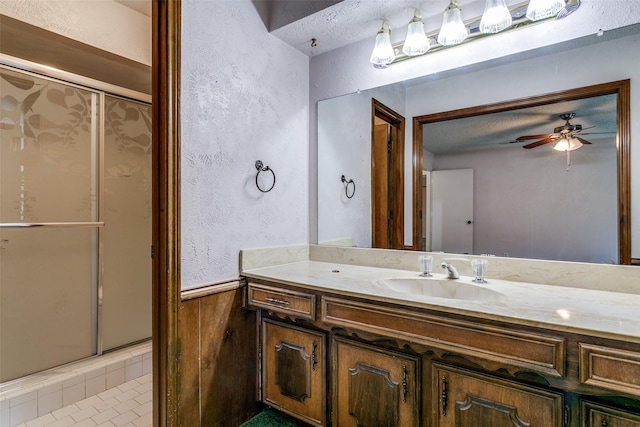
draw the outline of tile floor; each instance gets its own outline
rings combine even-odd
[[[152,425],[152,374],[147,374],[130,381],[126,382],[73,404],[66,406],[40,417],[19,425],[16,427],[66,427],[70,426],[81,427],[148,427]]]

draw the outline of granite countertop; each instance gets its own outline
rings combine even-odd
[[[416,286],[414,293],[400,292],[396,288],[411,284],[403,282],[403,278],[419,278],[419,271],[413,271],[306,260],[245,270],[241,273],[248,278],[262,279],[309,289],[368,299],[372,301],[386,302],[483,318],[622,340],[640,343],[640,295],[621,292],[614,292],[492,279],[488,274],[487,284],[474,284],[471,277],[461,275],[455,282],[461,283],[468,290],[474,291],[471,287],[480,287],[479,294],[487,294],[478,301],[471,292],[469,299],[440,298],[418,293],[423,285],[434,287],[440,286],[437,281],[447,281],[445,274],[435,271],[432,279],[426,278]]]

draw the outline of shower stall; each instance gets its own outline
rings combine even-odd
[[[151,109],[149,96],[58,72],[33,73],[34,67],[15,66],[4,61],[0,66],[0,383],[9,381],[147,339],[151,336]]]

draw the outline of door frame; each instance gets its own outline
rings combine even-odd
[[[152,141],[153,147],[152,204],[153,278],[152,305],[153,415],[153,426],[177,426],[179,422],[179,408],[180,380],[178,375],[179,345],[178,329],[180,297],[180,167],[180,142],[179,121],[181,0],[153,0],[152,7],[152,100],[153,122]]]
[[[376,99],[372,97],[371,132],[371,163],[372,167],[371,174],[371,203],[372,225],[372,242],[375,241],[376,230],[375,227],[375,212],[374,208],[376,201],[375,189],[373,182],[375,164],[374,159],[373,145],[375,121],[376,117],[385,121],[391,126],[391,139],[390,168],[392,176],[388,191],[388,196],[390,200],[390,204],[396,213],[392,221],[391,234],[391,246],[395,249],[404,249],[404,149],[405,127],[405,118]]]

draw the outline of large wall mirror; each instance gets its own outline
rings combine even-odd
[[[630,83],[625,80],[433,114],[417,115],[409,110],[404,88],[383,87],[320,102],[318,106],[318,236],[319,244],[372,247],[371,194],[377,190],[371,186],[371,99],[384,100],[385,105],[402,115],[411,114],[413,134],[409,134],[404,167],[412,171],[412,193],[404,214],[410,227],[405,230],[406,249],[587,262],[629,264],[631,260],[630,241]],[[569,152],[554,150],[562,130],[569,130],[582,147]],[[340,179],[343,174],[356,181],[357,197],[346,198]]]

